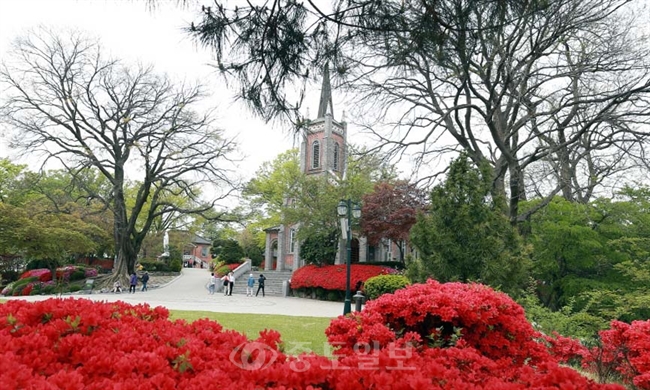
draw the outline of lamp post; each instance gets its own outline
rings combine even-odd
[[[337,207],[337,212],[341,222],[342,231],[346,239],[346,247],[347,251],[346,264],[346,294],[344,304],[344,310],[343,314],[345,315],[351,312],[351,289],[350,285],[351,273],[351,229],[352,217],[359,218],[361,214],[361,210],[358,204],[353,204],[351,200],[347,199],[348,200],[341,200]]]

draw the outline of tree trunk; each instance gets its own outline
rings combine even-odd
[[[519,202],[527,200],[526,196],[523,170],[516,159],[509,164],[509,174],[510,172],[509,181],[510,188],[509,211],[509,217],[512,225],[514,226],[517,224],[519,207]]]

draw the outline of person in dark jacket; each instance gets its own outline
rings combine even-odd
[[[130,279],[130,285],[129,292],[131,293],[135,293],[136,290],[137,280],[138,279],[136,273],[132,273]]]
[[[256,294],[257,297],[261,289],[264,298],[265,295],[265,291],[264,290],[266,277],[262,274],[261,273],[258,279],[258,288]]]
[[[148,290],[147,285],[147,283],[149,279],[149,275],[147,271],[145,271],[145,272],[141,279],[143,285],[141,291],[146,291]]]

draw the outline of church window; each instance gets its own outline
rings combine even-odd
[[[320,145],[319,141],[314,141],[312,145],[312,168],[318,168],[320,165]]]
[[[290,238],[289,249],[289,253],[294,253],[296,240],[296,229],[291,229],[290,232]]]
[[[340,144],[336,143],[334,145],[333,168],[335,170],[339,170],[339,156],[340,152],[339,145]]]

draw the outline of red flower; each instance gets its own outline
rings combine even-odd
[[[347,273],[346,264],[334,265],[322,266],[308,265],[300,268],[293,273],[291,280],[291,289],[310,288],[322,288],[328,290],[334,290],[345,291]],[[364,282],[370,278],[375,276],[394,273],[393,269],[386,267],[371,265],[353,264],[351,267],[351,288],[354,288],[358,282]]]

